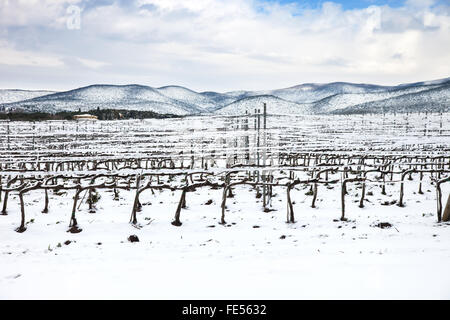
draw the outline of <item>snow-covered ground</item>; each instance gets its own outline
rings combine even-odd
[[[121,190],[119,201],[113,200],[113,192],[99,188],[100,199],[95,213],[89,213],[85,198],[76,214],[82,233],[67,233],[73,201],[74,190],[65,194],[50,192],[49,214],[42,214],[44,195],[42,190],[31,191],[24,196],[27,226],[25,233],[14,232],[21,222],[17,192],[10,193],[7,216],[0,215],[0,299],[69,299],[121,298],[128,299],[318,299],[450,299],[450,283],[445,271],[450,267],[450,224],[436,222],[436,188],[425,173],[422,189],[425,194],[418,194],[418,174],[405,181],[405,207],[381,204],[398,199],[400,186],[387,180],[386,195],[381,194],[380,185],[367,182],[365,208],[359,208],[360,186],[350,183],[346,200],[346,222],[341,221],[340,184],[319,185],[316,208],[310,208],[312,196],[308,195],[309,187],[298,185],[291,193],[296,220],[294,224],[286,223],[286,187],[275,187],[270,212],[263,212],[262,201],[251,186],[239,186],[234,189],[235,198],[227,198],[226,225],[220,225],[222,189],[201,188],[187,194],[187,208],[181,211],[181,227],[171,225],[182,191],[145,191],[141,196],[142,210],[138,215],[140,230],[129,224],[134,192]],[[197,159],[215,150],[232,155],[235,138],[248,137],[252,146],[256,129],[242,130],[242,119],[211,117],[191,117],[180,119],[80,122],[0,123],[0,160],[15,162],[16,157],[45,159],[57,154],[62,158],[99,158],[161,154],[179,157],[182,150],[188,158],[193,147]],[[418,153],[430,156],[444,154],[450,145],[448,124],[449,114],[391,115],[385,116],[342,116],[268,117],[268,146],[292,153],[331,149],[343,153]],[[450,192],[450,182],[441,185],[444,204]],[[132,243],[126,239],[135,233],[141,241]],[[382,222],[393,224],[390,228],[377,227]],[[330,174],[330,179],[339,179],[341,174]],[[223,158],[220,167],[209,170],[224,170]],[[3,178],[14,173],[1,171]]]
[[[16,196],[11,197],[8,215],[0,217],[0,298],[64,299],[68,298],[85,299],[101,298],[148,299],[352,299],[446,299],[450,298],[450,279],[445,275],[450,265],[450,224],[436,223],[434,186],[424,185],[425,195],[417,195],[417,182],[408,182],[406,186],[406,208],[379,205],[381,201],[395,199],[398,194],[398,185],[387,187],[388,196],[381,196],[379,186],[369,185],[367,191],[373,191],[373,196],[367,196],[366,208],[358,208],[356,194],[361,190],[351,186],[347,198],[347,210],[348,222],[334,221],[340,216],[339,187],[328,189],[324,186],[319,187],[317,209],[310,208],[311,196],[305,196],[306,189],[300,188],[292,193],[297,223],[286,224],[286,197],[284,188],[276,189],[271,212],[263,212],[261,202],[250,187],[242,187],[235,190],[236,196],[227,201],[226,226],[219,225],[221,190],[202,189],[187,195],[187,208],[181,212],[182,227],[170,225],[179,199],[179,193],[146,191],[140,198],[144,208],[137,218],[143,227],[138,230],[128,223],[133,192],[120,191],[120,201],[114,201],[112,192],[101,191],[96,214],[89,213],[84,202],[77,217],[83,232],[76,234],[67,233],[73,194],[59,196],[50,192],[50,213],[41,214],[43,195],[40,190],[26,194],[28,230],[21,234],[14,232],[19,222],[19,208]],[[380,222],[390,222],[394,227],[382,229],[374,225]],[[141,241],[132,243],[126,240],[132,234],[137,235]],[[212,198],[213,204],[204,205]]]

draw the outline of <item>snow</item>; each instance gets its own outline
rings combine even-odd
[[[0,104],[16,102],[33,98],[50,94],[55,93],[54,91],[38,90],[31,90],[9,89],[0,89]]]
[[[432,87],[426,90],[417,92],[408,92],[401,95],[397,95],[390,98],[353,105],[339,110],[334,110],[342,113],[358,113],[362,111],[375,112],[379,113],[384,112],[422,112],[426,111],[431,112],[448,112],[450,109],[450,83],[446,83],[448,84],[437,87]]]
[[[164,87],[158,88],[158,91],[162,94],[168,97],[190,104],[194,105],[201,109],[209,109],[215,107],[215,102],[209,98],[204,96],[201,94],[183,87],[177,86],[168,86]]]
[[[19,216],[16,196],[12,198],[9,215],[0,217],[0,299],[96,299],[100,298],[151,299],[420,299],[450,299],[450,280],[440,274],[450,266],[449,224],[436,224],[434,192],[428,192],[418,197],[413,193],[417,186],[413,182],[406,190],[406,207],[388,206],[381,210],[377,200],[382,198],[377,190],[362,210],[352,200],[357,189],[351,188],[347,203],[350,222],[333,222],[339,215],[339,187],[329,190],[319,190],[318,209],[309,208],[310,197],[304,195],[305,190],[294,192],[297,221],[294,225],[285,223],[285,196],[281,189],[273,202],[274,212],[264,213],[252,190],[244,187],[235,190],[236,197],[230,200],[226,220],[230,227],[219,225],[221,190],[202,190],[187,195],[188,208],[181,213],[182,227],[170,225],[180,194],[166,191],[153,195],[149,192],[142,195],[143,209],[137,219],[145,226],[139,230],[128,224],[133,192],[120,191],[120,201],[112,201],[112,193],[102,191],[96,214],[87,213],[87,205],[83,204],[77,219],[84,230],[78,234],[67,233],[72,195],[58,196],[51,193],[49,214],[42,214],[42,192],[33,192],[27,195],[27,220],[35,219],[21,235],[12,230],[17,226]],[[391,222],[395,228],[383,229],[371,226],[381,221]],[[141,242],[129,243],[126,237],[135,233]],[[397,193],[394,189],[388,189],[389,200]],[[209,199],[214,199],[211,206],[203,205]],[[67,240],[73,241],[68,245],[63,244]]]
[[[373,85],[336,82],[335,83],[323,84],[305,84],[284,89],[279,89],[265,92],[266,94],[270,94],[281,98],[287,100],[299,103],[311,103],[338,94],[350,94],[361,93],[382,92],[390,89],[392,87],[385,87]]]
[[[245,113],[246,110],[255,108],[264,101],[277,114],[344,113],[382,112],[382,104],[391,111],[418,111],[423,110],[438,111],[449,106],[450,78],[444,79],[391,86],[383,86],[367,84],[358,84],[339,82],[324,84],[309,83],[281,89],[256,91],[246,91],[242,90],[223,93],[211,92],[204,92],[200,93],[180,86],[168,86],[157,88],[140,85],[93,85],[68,91],[45,95],[33,98],[29,93],[21,99],[18,93],[13,94],[14,98],[8,98],[7,94],[0,92],[0,111],[6,108],[11,110],[20,109],[53,112],[68,110],[74,111],[80,108],[84,111],[94,108],[110,108],[136,110],[147,110],[159,113],[170,113],[180,115],[215,114],[237,115]]]
[[[256,109],[262,110],[263,103],[266,103],[267,107],[267,113],[270,114],[286,115],[293,114],[305,114],[310,112],[310,106],[306,104],[300,104],[291,102],[272,96],[256,96],[252,97],[244,98],[228,105],[222,108],[215,112],[215,114],[226,115],[240,115],[245,114],[246,111],[249,114],[254,114]]]
[[[408,87],[404,89],[399,89],[395,90],[372,93],[353,93],[337,94],[326,98],[316,102],[312,108],[317,112],[326,113],[352,106],[353,106],[374,101],[384,100],[411,93],[421,92],[439,87],[437,86],[419,86],[415,87]],[[400,104],[404,101],[402,99],[399,104]],[[370,107],[366,108],[370,110]]]
[[[161,93],[156,89],[147,86],[133,85],[118,86],[114,85],[93,85],[65,92],[61,92],[37,98],[5,105],[10,108],[20,108],[32,110],[42,110],[47,112],[68,111],[76,111],[80,108],[84,111],[98,108],[105,109],[123,109],[153,111],[159,113],[168,113],[182,115],[197,113],[204,110],[185,102],[176,100],[166,96]]]
[[[134,192],[122,190],[116,202],[111,191],[99,189],[100,198],[95,213],[90,213],[84,200],[76,214],[82,232],[77,234],[67,233],[73,201],[73,190],[61,195],[50,191],[49,214],[42,214],[44,193],[41,189],[24,194],[27,228],[23,234],[13,231],[20,224],[20,211],[17,193],[10,193],[7,216],[0,215],[0,299],[311,299],[450,299],[450,280],[444,273],[450,266],[449,223],[437,223],[435,186],[431,184],[430,175],[425,175],[422,188],[425,194],[418,194],[417,176],[411,181],[405,180],[405,207],[380,205],[385,201],[398,200],[400,185],[396,183],[386,185],[387,195],[382,195],[379,184],[367,182],[365,208],[359,208],[360,185],[349,184],[346,199],[346,216],[350,221],[339,221],[341,209],[339,184],[319,185],[316,208],[311,208],[311,196],[305,195],[310,188],[299,184],[291,193],[296,221],[293,225],[286,223],[286,188],[275,186],[270,212],[263,212],[262,199],[257,199],[255,190],[248,186],[238,186],[233,190],[234,198],[227,198],[226,225],[220,225],[222,189],[201,188],[186,195],[187,208],[181,211],[181,227],[171,226],[181,191],[146,191],[139,197],[143,206],[137,217],[142,228],[133,227],[129,222]],[[236,128],[235,118],[209,116],[156,120],[102,121],[83,123],[65,121],[0,123],[0,161],[8,162],[16,151],[23,159],[65,157],[67,150],[81,159],[163,154],[174,156],[185,150],[187,158],[193,143],[195,156],[205,155],[212,150],[226,150],[234,139],[249,135],[252,144],[254,132]],[[343,153],[395,153],[401,147],[410,146],[410,153],[448,156],[450,139],[447,114],[417,114],[407,115],[297,116],[269,117],[267,133],[277,143],[267,144],[284,152],[305,152],[317,149]],[[441,185],[444,202],[450,192],[450,183]],[[9,125],[11,150],[6,149],[6,125]],[[376,224],[389,221],[394,227],[381,229]],[[130,243],[126,238],[134,234],[140,238],[140,242]],[[213,170],[223,171],[224,163],[218,161],[220,167]],[[134,172],[128,169],[119,171],[124,174]],[[296,177],[305,178],[305,174],[298,172]],[[37,146],[31,144],[31,134]],[[2,172],[3,177],[13,173]]]

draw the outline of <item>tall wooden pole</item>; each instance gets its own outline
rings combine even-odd
[[[444,213],[442,219],[442,221],[446,222],[450,221],[450,193],[447,200],[446,208],[445,206]]]
[[[266,129],[266,115],[267,117],[266,103],[263,103],[263,128]]]

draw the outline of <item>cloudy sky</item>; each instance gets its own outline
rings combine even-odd
[[[216,91],[270,89],[286,87],[308,82],[324,82],[341,81],[383,84],[395,84],[450,77],[450,0],[336,0],[330,1],[308,0],[138,0],[131,1],[119,0],[0,0],[0,88],[50,89],[61,90],[97,83],[124,84],[136,83],[158,87],[171,84],[182,85],[198,91]]]

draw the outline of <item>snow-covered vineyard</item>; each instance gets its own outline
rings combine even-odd
[[[449,210],[445,208],[450,188],[450,113],[380,114],[376,115],[278,116],[259,113],[243,116],[212,116],[157,120],[9,122],[0,122],[0,177],[1,181],[0,224],[0,297],[147,298],[353,298],[415,298],[450,297],[450,281],[434,271],[450,266]]]

